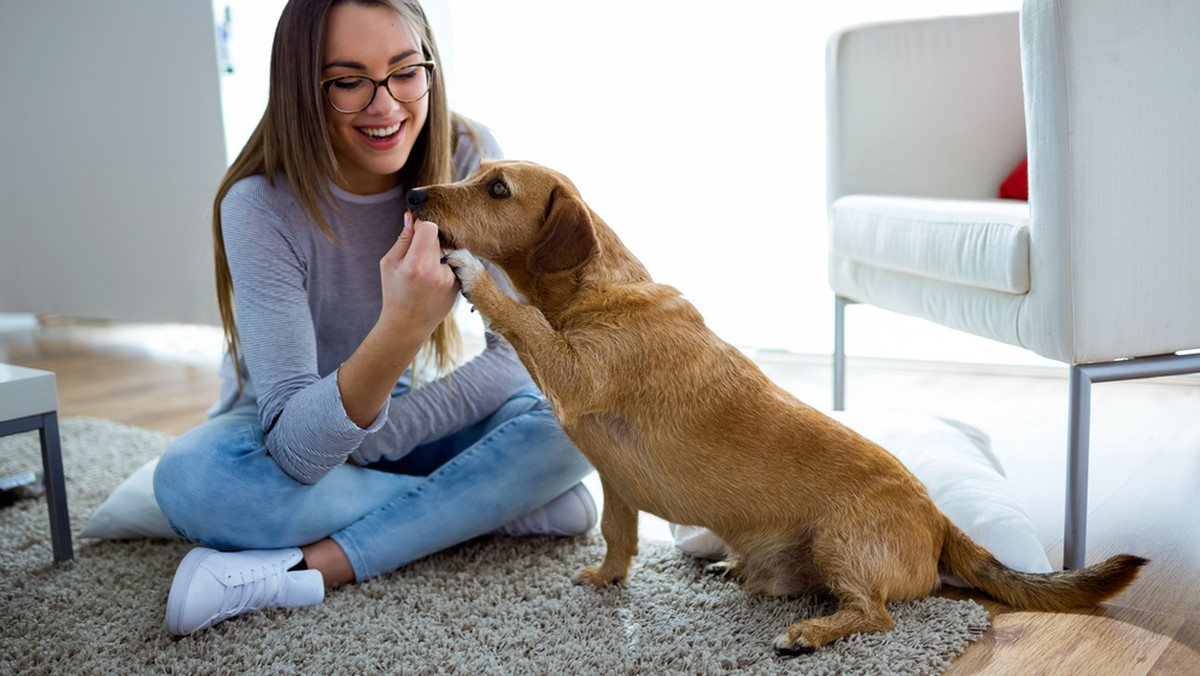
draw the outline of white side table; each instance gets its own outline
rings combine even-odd
[[[73,555],[57,417],[57,402],[55,373],[0,363],[0,436],[35,430],[39,431],[54,558],[57,562],[71,560]]]

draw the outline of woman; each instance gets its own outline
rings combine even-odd
[[[155,473],[155,495],[174,530],[201,545],[187,554],[176,572],[167,603],[167,628],[181,636],[260,608],[319,604],[327,587],[380,574],[486,532],[575,535],[591,529],[597,517],[591,496],[579,481],[592,470],[556,424],[547,404],[505,342],[488,334],[486,350],[445,377],[414,385],[424,355],[443,372],[451,367],[456,335],[451,313],[458,291],[457,279],[441,261],[436,224],[401,218],[406,188],[461,178],[498,149],[488,133],[448,111],[436,46],[422,10],[415,0],[291,0],[281,14],[272,52],[270,95],[264,118],[219,187],[214,224],[218,293],[228,348],[221,398],[205,423],[183,435],[163,455]]]

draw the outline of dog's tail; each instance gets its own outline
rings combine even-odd
[[[1094,606],[1120,592],[1134,580],[1147,559],[1127,554],[1114,556],[1105,561],[1082,569],[1041,574],[1022,573],[1008,568],[954,525],[947,521],[947,532],[940,558],[940,564],[965,582],[1013,608],[1023,610],[1057,611]]]

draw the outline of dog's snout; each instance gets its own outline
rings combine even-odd
[[[418,207],[424,204],[428,201],[428,193],[422,189],[418,188],[409,191],[407,195],[407,202],[410,207]]]

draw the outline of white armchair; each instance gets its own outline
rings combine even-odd
[[[1070,365],[1070,410],[1064,566],[1084,566],[1090,383],[1200,372],[1200,261],[1200,3],[1190,0],[1026,0],[1019,14],[958,17],[854,27],[833,35],[827,53],[829,276],[836,300],[834,409],[844,408],[845,306],[866,303],[1028,349]],[[1029,202],[994,198],[1005,176],[1028,155]]]

